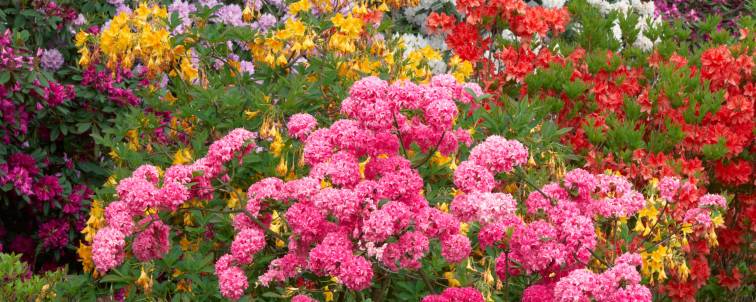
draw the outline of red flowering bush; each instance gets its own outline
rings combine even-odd
[[[656,215],[655,222],[666,216],[681,226],[681,235],[687,233],[685,225],[694,221],[704,225],[713,224],[697,215],[698,199],[708,193],[723,193],[729,196],[729,207],[746,215],[717,217],[713,223],[728,226],[681,245],[691,266],[676,270],[685,272],[659,288],[674,299],[688,299],[694,296],[697,290],[710,282],[710,269],[726,272],[740,266],[749,247],[742,244],[752,237],[753,213],[752,195],[755,183],[753,154],[754,148],[754,50],[752,21],[746,20],[741,23],[747,29],[720,44],[705,45],[691,54],[682,55],[673,50],[686,43],[664,35],[662,30],[671,30],[665,25],[661,25],[659,46],[648,55],[634,48],[621,51],[576,48],[568,52],[554,52],[545,47],[537,49],[527,45],[505,47],[495,55],[503,65],[499,73],[504,77],[479,76],[501,83],[499,94],[527,96],[532,104],[542,104],[553,111],[555,120],[561,127],[573,129],[562,138],[578,154],[585,155],[585,167],[596,174],[610,169],[627,176],[637,185],[655,184],[665,177],[680,177],[685,179],[685,187],[674,207],[653,208],[653,213],[641,213],[641,217]],[[581,32],[577,38],[581,45],[591,47],[582,43],[591,32]],[[733,288],[731,279],[725,279],[724,287]],[[636,229],[643,230],[645,223],[638,220]],[[706,263],[715,260],[716,265]],[[722,253],[719,248],[730,251]]]
[[[450,48],[455,55],[476,65],[477,78],[486,92],[491,93],[495,96],[500,96],[500,86],[514,75],[525,70],[515,71],[510,69],[508,60],[512,59],[513,54],[503,49],[491,47],[500,45],[499,38],[503,34],[505,39],[509,39],[528,46],[534,38],[539,40],[547,37],[549,33],[557,35],[565,31],[570,20],[570,16],[566,7],[558,8],[545,8],[541,6],[530,6],[521,0],[504,0],[474,1],[456,1],[456,11],[463,17],[459,20],[452,14],[432,12],[427,19],[427,24],[431,31],[445,36],[446,45]],[[506,73],[502,72],[502,63],[507,66]],[[519,58],[516,62],[531,62]],[[526,69],[529,67],[521,66],[520,68]]]

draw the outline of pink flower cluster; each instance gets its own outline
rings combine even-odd
[[[70,84],[66,85],[51,81],[48,84],[48,86],[42,86],[43,92],[42,97],[50,107],[55,107],[62,104],[68,100],[73,100],[76,96],[76,94],[74,86]]]
[[[542,190],[547,196],[533,191],[527,200],[528,212],[533,213],[542,210],[552,217],[565,217],[563,211],[574,212],[587,217],[598,215],[605,217],[629,217],[641,210],[645,205],[645,199],[641,193],[633,189],[632,185],[625,177],[605,174],[593,174],[581,169],[575,169],[566,174],[562,185],[555,183],[544,186]]]
[[[638,212],[645,204],[645,198],[623,177],[608,175],[595,175],[580,169],[567,173],[562,184],[553,183],[531,193],[526,201],[527,213],[542,218],[526,223],[516,214],[517,204],[510,194],[490,192],[495,186],[494,174],[508,172],[528,161],[527,149],[518,142],[494,136],[472,149],[468,160],[460,164],[454,175],[455,184],[465,193],[455,197],[450,207],[455,216],[462,221],[480,223],[479,243],[482,248],[494,245],[503,240],[509,230],[512,234],[508,241],[509,252],[501,254],[496,262],[496,271],[501,279],[525,273],[540,273],[543,277],[569,269],[577,269],[590,260],[590,253],[596,244],[595,231],[592,217],[596,215],[611,217],[629,216]],[[542,211],[546,216],[538,215]]]
[[[435,295],[429,295],[424,297],[420,302],[481,302],[485,301],[481,293],[477,289],[473,288],[457,288],[451,287],[445,289],[441,294]]]
[[[8,159],[6,163],[0,164],[0,185],[4,185],[8,183],[12,183],[17,192],[30,197],[34,196],[38,201],[51,201],[63,195],[63,190],[60,185],[58,177],[51,175],[41,175],[36,161],[31,155],[23,153],[13,153]],[[35,176],[39,178],[34,182]]]
[[[525,290],[523,294],[523,301],[586,301],[609,302],[632,301],[639,302],[652,301],[652,295],[648,287],[640,285],[641,277],[636,268],[642,264],[640,255],[626,253],[617,258],[614,266],[600,274],[594,273],[586,269],[577,269],[570,272],[556,282],[534,285]]]
[[[224,173],[223,165],[235,157],[240,158],[254,147],[254,143],[247,143],[257,137],[254,133],[241,129],[235,129],[226,136],[212,144],[206,156],[189,165],[174,165],[167,169],[162,180],[162,186],[158,187],[161,182],[158,168],[150,165],[144,165],[135,170],[131,176],[120,181],[116,187],[119,199],[105,207],[106,227],[97,232],[93,241],[92,256],[96,268],[103,273],[121,264],[124,258],[125,238],[137,232],[132,245],[133,254],[142,262],[160,258],[169,250],[169,228],[156,216],[143,217],[138,223],[134,223],[148,208],[173,211],[190,198],[203,198],[212,193],[213,188],[210,181]],[[238,249],[245,251],[253,249],[248,246],[257,243],[254,238],[245,237],[245,242],[239,244]]]
[[[242,269],[232,264],[233,260],[231,255],[224,255],[218,259],[215,265],[215,273],[219,280],[219,288],[222,295],[227,298],[236,300],[242,297],[248,286],[248,281],[246,275]]]
[[[400,155],[400,144],[407,149],[412,143],[427,151],[434,148],[445,154],[455,153],[460,143],[469,143],[471,139],[467,131],[453,128],[458,112],[455,101],[470,103],[473,99],[464,88],[481,91],[475,84],[458,84],[452,76],[435,76],[427,86],[407,82],[389,83],[374,77],[363,78],[352,86],[349,97],[342,103],[341,111],[349,118],[337,121],[327,128],[315,129],[315,119],[305,114],[292,116],[288,126],[290,135],[304,140],[304,162],[311,167],[309,176],[286,182],[276,178],[262,179],[248,188],[246,210],[261,222],[268,214],[269,203],[277,201],[290,205],[283,216],[292,232],[288,242],[288,254],[272,261],[265,273],[259,277],[260,283],[268,287],[271,282],[281,282],[307,271],[319,276],[334,276],[349,289],[360,290],[370,287],[373,276],[373,260],[392,270],[420,268],[420,261],[430,250],[430,240],[437,239],[441,243],[443,256],[450,262],[459,262],[469,255],[471,248],[469,239],[459,233],[459,219],[430,206],[422,193],[424,181],[408,160]],[[234,219],[234,226],[240,233],[257,226],[248,216],[239,214]],[[246,259],[230,259],[242,265]],[[362,174],[359,164],[367,160]],[[410,117],[404,114],[409,111],[417,113]]]
[[[294,138],[302,140],[305,140],[310,133],[317,127],[317,121],[312,115],[305,113],[299,113],[291,116],[287,125],[289,135]]]

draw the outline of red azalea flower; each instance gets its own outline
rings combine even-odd
[[[428,27],[432,33],[440,31],[442,32],[449,33],[452,29],[455,23],[456,23],[456,19],[452,16],[447,15],[443,13],[432,12],[427,18],[427,23]]]
[[[730,227],[728,228],[722,228],[717,230],[717,237],[720,248],[728,252],[732,253],[736,253],[740,249],[740,245],[743,243],[742,236],[743,235],[742,230],[736,227]]]
[[[667,294],[673,301],[690,302],[694,302],[697,289],[694,285],[689,282],[682,282],[675,280],[671,280],[666,284],[661,286],[661,290]]]
[[[707,260],[702,256],[694,258],[689,261],[690,271],[690,275],[688,281],[695,285],[693,287],[699,288],[704,285],[707,281],[710,275],[710,269]]]
[[[470,24],[464,23],[460,23],[455,25],[452,33],[447,36],[446,41],[447,45],[454,50],[455,53],[462,59],[470,61],[477,61],[489,47],[490,39],[488,38],[481,40],[481,38],[476,27]]]
[[[724,287],[731,291],[739,287],[741,283],[742,276],[738,269],[739,268],[733,268],[732,273],[728,274],[723,269],[718,276],[719,284]]]
[[[738,71],[738,67],[735,63],[735,60],[727,46],[723,45],[718,47],[707,49],[701,56],[701,75],[706,79],[711,80],[711,89],[717,89],[729,86],[737,86],[740,81],[740,74]]]
[[[718,162],[715,166],[715,175],[718,180],[723,183],[727,185],[735,186],[744,184],[749,182],[752,171],[751,162],[744,160],[738,160],[725,165],[722,161]]]

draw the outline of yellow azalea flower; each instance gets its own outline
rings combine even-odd
[[[458,82],[464,82],[473,74],[474,70],[472,63],[466,60],[461,59],[455,54],[450,60],[449,66],[453,69],[452,74]]]
[[[469,230],[469,224],[465,223],[460,223],[460,234],[467,235],[467,234]]]
[[[288,8],[289,10],[289,14],[293,16],[297,15],[298,14],[303,11],[309,11],[311,7],[311,4],[309,0],[301,0],[290,4]]]
[[[163,96],[163,100],[167,102],[172,104],[177,100],[179,100],[169,91]]]
[[[321,181],[321,188],[323,189],[327,188],[332,187],[332,185],[329,180],[324,179],[322,180]]]
[[[276,210],[273,210],[273,211],[271,215],[271,222],[269,228],[272,232],[279,235],[283,227],[283,223],[282,218]]]
[[[92,203],[90,210],[90,215],[86,223],[85,228],[81,232],[85,237],[85,241],[92,243],[93,238],[97,231],[105,226],[104,211],[103,206],[101,201],[95,199]]]
[[[282,177],[285,176],[288,171],[288,166],[285,157],[281,157],[279,162],[275,169],[277,174]]]
[[[491,270],[487,269],[483,272],[483,280],[489,287],[494,285],[496,280],[491,272]]]
[[[712,223],[714,228],[718,228],[723,226],[724,224],[724,220],[721,214],[719,212],[712,217]]]
[[[667,277],[665,272],[664,263],[668,255],[669,251],[667,247],[663,245],[659,245],[656,250],[650,253],[645,251],[642,252],[641,255],[643,262],[642,268],[641,270],[644,275],[650,278],[652,282],[655,280],[660,281],[664,281]]]
[[[461,285],[461,283],[456,279],[455,278],[454,272],[445,272],[444,274],[444,278],[447,279],[448,282],[450,287],[460,287]]]
[[[198,78],[199,73],[198,69],[193,66],[189,58],[182,58],[180,67],[181,75],[183,79],[189,82],[193,81]]]
[[[79,48],[80,48],[86,45],[86,43],[90,36],[90,34],[82,30],[80,30],[75,36],[75,46]]]
[[[323,289],[323,293],[325,301],[328,302],[333,301],[334,298],[332,297],[334,296],[332,291],[329,290],[328,286],[325,286]]]
[[[458,166],[456,160],[457,159],[453,160],[452,160],[449,165],[450,170],[454,171],[456,170]]]
[[[517,191],[517,184],[515,183],[509,183],[506,187],[505,185],[504,191],[508,193],[513,194]]]
[[[190,212],[185,212],[183,216],[183,222],[184,226],[194,226],[192,216]]]
[[[129,69],[137,61],[141,62],[148,70],[147,76],[151,77],[161,73],[171,71],[174,64],[173,50],[171,46],[171,36],[166,25],[167,16],[167,9],[156,5],[148,6],[143,3],[131,13],[121,12],[112,19],[109,26],[100,33],[98,45],[101,53],[105,56],[107,66],[114,70],[118,67]],[[83,46],[87,40],[85,34],[79,34],[77,40],[78,44]],[[84,59],[85,52],[81,51],[82,55],[82,61],[88,61]]]
[[[242,13],[242,18],[244,21],[245,22],[251,22],[255,16],[255,11],[252,10],[249,5],[245,5],[245,6]]]
[[[241,201],[240,200],[244,197],[244,193],[241,189],[237,188],[235,188],[234,192],[231,193],[230,196],[229,200],[227,200],[227,207],[232,209],[236,208],[241,205]]]
[[[651,186],[651,187],[655,189],[658,188],[659,180],[659,179],[655,177],[653,178],[649,181],[649,183]]]
[[[92,247],[84,244],[81,241],[77,249],[77,253],[79,258],[79,260],[82,264],[83,271],[88,273],[91,272],[96,276],[97,272],[94,268],[94,264],[92,258]]]
[[[158,209],[149,207],[145,209],[144,214],[145,216],[154,215],[152,214],[157,214],[157,210]]]
[[[151,275],[150,273],[149,277],[142,266],[140,276],[135,283],[147,294],[151,293],[153,285],[153,280]]]
[[[191,148],[179,148],[174,155],[173,160],[173,165],[180,165],[188,163],[192,161],[193,160]]]
[[[250,120],[256,117],[260,112],[257,110],[253,111],[245,110],[244,113],[245,118],[249,120]]]
[[[715,247],[718,246],[718,242],[716,233],[713,227],[710,229],[709,229],[706,235],[707,240],[709,244],[711,247]]]
[[[278,248],[281,248],[286,247],[286,242],[283,241],[283,240],[276,238],[275,242],[275,246]]]
[[[690,272],[686,262],[683,260],[682,264],[678,266],[677,270],[680,278],[682,281],[686,281],[688,277]]]
[[[118,151],[115,149],[111,149],[111,150],[108,154],[113,160],[118,161],[120,160],[120,157]]]
[[[280,157],[283,149],[285,145],[282,138],[281,134],[276,131],[274,135],[274,139],[270,146],[270,150],[273,155],[277,157]]]
[[[117,183],[116,179],[114,175],[110,175],[112,176],[109,176],[105,184],[108,185],[106,186],[114,187]]]
[[[186,235],[185,234],[179,242],[180,248],[181,246],[182,251],[197,251],[199,248],[199,241],[193,242],[186,237]]]
[[[79,55],[80,53],[80,58],[78,62],[79,65],[85,67],[87,67],[90,63],[90,52],[88,48],[82,48],[78,50]]]
[[[140,148],[139,136],[139,132],[135,129],[131,129],[133,130],[128,130],[126,134],[127,144],[128,142],[128,148],[133,151],[138,151]]]
[[[445,213],[448,213],[449,211],[448,203],[445,202],[440,204],[437,207],[439,210]]]
[[[279,55],[276,59],[275,64],[279,66],[287,65],[288,61],[284,55]]]
[[[440,153],[441,152],[436,151],[431,158],[430,161],[435,164],[441,166],[448,166],[451,161],[451,157],[445,156]]]

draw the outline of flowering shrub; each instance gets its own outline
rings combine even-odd
[[[77,60],[72,33],[86,25],[85,19],[75,6],[48,1],[29,1],[3,6],[0,16],[0,117],[3,122],[0,128],[0,200],[0,251],[19,253],[33,272],[49,270],[69,264],[77,266],[75,248],[80,238],[79,232],[86,223],[92,189],[102,184],[107,174],[104,169],[109,165],[91,136],[110,127],[109,119],[126,105],[98,93],[101,89],[93,87],[92,70],[81,71],[74,65]],[[109,83],[112,89],[130,92],[127,78]],[[72,271],[78,271],[77,267],[71,266]]]
[[[207,155],[187,165],[176,164],[161,172],[156,166],[144,165],[116,184],[117,199],[105,207],[91,245],[91,258],[82,259],[95,276],[106,274],[102,281],[119,283],[135,280],[145,295],[170,296],[168,288],[200,297],[217,294],[236,301],[249,291],[301,298],[332,294],[356,297],[365,292],[379,300],[402,293],[400,289],[385,288],[372,281],[377,278],[403,280],[416,276],[425,282],[423,301],[456,300],[482,301],[484,293],[490,297],[496,289],[484,284],[482,288],[450,289],[434,294],[441,270],[423,267],[424,261],[441,261],[450,265],[490,260],[491,266],[480,268],[508,284],[522,275],[540,281],[526,283],[523,299],[550,297],[556,300],[592,299],[611,301],[631,296],[647,302],[651,299],[650,289],[642,284],[638,266],[665,273],[641,256],[659,245],[631,235],[627,217],[636,217],[647,205],[646,198],[623,176],[594,174],[578,169],[566,173],[561,181],[533,189],[521,203],[508,193],[498,192],[502,174],[513,174],[530,184],[523,166],[529,161],[528,149],[520,142],[493,135],[471,148],[468,157],[454,169],[452,180],[458,189],[446,213],[438,199],[428,199],[425,191],[441,190],[417,170],[435,152],[445,157],[459,152],[459,146],[473,143],[468,132],[454,127],[460,111],[455,100],[463,104],[475,102],[476,84],[458,84],[451,75],[433,77],[426,86],[400,80],[391,84],[371,76],[355,82],[340,109],[345,118],[319,129],[308,114],[293,115],[287,127],[304,141],[302,159],[309,170],[306,176],[287,178],[263,177],[248,187],[245,200],[223,202],[224,196],[238,196],[232,188],[251,160],[254,164],[255,134],[239,128],[209,146]],[[682,211],[687,223],[682,236],[668,238],[675,245],[714,231],[726,205],[724,197],[713,195],[700,196],[691,207],[678,206],[679,179],[666,179],[659,185],[663,199],[676,203],[670,212]],[[207,269],[213,259],[218,292],[193,292],[193,282],[165,280],[157,287],[151,273],[130,277],[131,272],[122,268],[136,265],[149,267],[159,276],[172,270],[165,261],[174,263],[183,257],[175,274],[182,281]],[[194,255],[194,241],[213,254],[201,262]],[[297,289],[280,292],[280,284],[298,284]],[[472,225],[478,230],[476,239],[465,229]],[[197,228],[192,221],[205,221]],[[318,288],[330,288],[323,295]]]
[[[752,218],[741,216],[737,221],[720,213],[698,216],[699,200],[708,193],[728,192],[729,208],[740,208],[750,213],[753,181],[749,160],[753,139],[753,106],[749,90],[752,85],[753,43],[748,37],[754,21],[746,18],[739,21],[744,30],[733,36],[712,30],[710,43],[685,56],[675,51],[687,45],[689,39],[679,39],[686,30],[660,23],[645,29],[645,34],[658,45],[649,52],[644,52],[623,35],[609,36],[628,48],[614,47],[612,42],[596,47],[602,32],[610,32],[611,27],[619,26],[624,33],[637,26],[632,19],[633,11],[623,12],[618,24],[604,23],[602,28],[593,18],[612,13],[618,4],[599,4],[596,10],[579,1],[569,3],[578,23],[597,25],[591,30],[576,30],[579,48],[555,51],[545,47],[510,46],[502,50],[505,79],[498,94],[526,96],[535,104],[545,104],[555,115],[555,120],[560,126],[573,128],[562,140],[585,157],[585,165],[591,172],[618,171],[639,186],[672,186],[681,190],[673,206],[654,198],[640,211],[634,228],[646,242],[654,242],[660,247],[654,252],[641,253],[645,265],[642,274],[661,284],[658,289],[674,299],[691,299],[698,289],[711,283],[733,290],[739,282],[725,277],[723,283],[709,277],[711,271],[739,271],[744,264],[742,254],[748,247],[736,246],[748,237]],[[730,252],[708,255],[718,244],[721,237],[709,226],[703,229],[689,228],[693,222],[706,226],[730,225],[715,231],[725,235],[724,244]],[[709,267],[705,254],[723,264]],[[666,225],[662,232],[653,225]],[[673,237],[686,239],[677,244]]]

